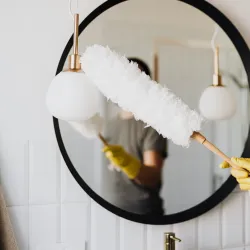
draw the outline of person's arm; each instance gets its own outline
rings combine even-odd
[[[135,180],[138,183],[142,185],[150,187],[154,187],[158,185],[161,180],[161,175],[162,169],[164,162],[164,160],[167,155],[167,140],[160,135],[159,135],[157,131],[150,127],[144,129],[144,132],[141,144],[142,149],[143,153],[143,159],[142,166],[138,175]]]
[[[141,148],[143,155],[143,163],[131,155],[126,152],[121,146],[115,145],[110,145],[104,148],[104,152],[109,160],[115,165],[121,168],[121,169],[128,177],[130,179],[134,180],[138,184],[148,187],[154,187],[158,185],[160,181],[161,177],[161,171],[166,155],[166,139],[159,135],[156,131],[151,128],[147,128],[142,139]]]
[[[161,154],[156,151],[151,150],[153,151],[148,151],[144,152],[143,157],[143,162],[140,171],[135,179],[135,182],[143,186],[154,187],[158,185],[161,179],[161,173],[164,161],[164,159]]]

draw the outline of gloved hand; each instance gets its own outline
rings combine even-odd
[[[248,158],[231,158],[232,162],[242,168],[242,170],[239,170],[232,168],[231,173],[236,179],[240,186],[240,189],[243,190],[250,190],[250,178],[249,174],[250,170],[250,159]],[[227,162],[223,162],[220,166],[222,168],[229,168],[230,166]]]
[[[102,151],[103,151],[112,164],[118,167],[127,175],[129,179],[135,179],[138,174],[139,174],[141,166],[141,162],[137,159],[126,152],[122,146],[116,145],[107,145],[109,146],[105,146]]]

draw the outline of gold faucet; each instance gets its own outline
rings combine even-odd
[[[175,233],[165,233],[165,243],[164,241],[165,248],[163,249],[168,250],[175,250],[175,243],[176,241],[181,242],[181,240],[179,238],[175,237]]]

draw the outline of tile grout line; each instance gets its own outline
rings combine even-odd
[[[246,243],[246,213],[247,209],[246,208],[247,204],[246,199],[247,198],[246,193],[243,193],[242,198],[242,202],[243,202],[242,206],[243,222],[242,220],[243,226],[243,233],[242,231],[243,235],[242,235],[243,237],[243,243],[245,247]]]
[[[123,250],[125,249],[124,244],[125,241],[124,236],[125,232],[124,234],[125,228],[125,220],[122,218],[120,218],[120,222],[119,231],[120,231],[119,238],[119,250]]]
[[[30,205],[31,201],[30,203],[30,165],[31,165],[33,161],[33,157],[30,140],[28,140],[27,143],[27,190],[28,202],[27,206],[28,214],[28,240],[27,238],[28,246],[28,250],[30,249],[30,244],[31,246],[30,239],[30,234],[32,230],[31,229],[31,220]]]
[[[223,217],[222,219],[223,215],[223,203],[219,204],[219,246],[222,250],[223,248],[223,238],[222,240],[223,236]]]
[[[143,250],[148,250],[148,225],[144,224],[143,225],[143,242],[142,246],[143,244],[143,249],[141,250],[145,249]]]
[[[120,246],[121,239],[120,241],[121,233],[120,231],[121,229],[120,217],[117,216],[117,215],[113,215],[116,216],[116,226],[115,224],[116,230],[116,250],[120,250],[121,247]]]
[[[195,219],[195,246],[198,250],[199,248],[199,235],[200,237],[199,232],[199,217]]]
[[[49,206],[56,205],[59,203],[54,202],[56,203],[47,203],[45,204],[41,203],[31,204],[29,205],[30,207],[43,206]],[[60,203],[63,205],[68,204],[88,204],[88,201],[81,201],[77,202],[73,201],[75,202],[64,202]],[[15,207],[23,207],[27,206],[27,204],[19,204],[17,205],[7,205],[8,208]]]
[[[92,201],[90,197],[89,196],[88,211],[87,209],[88,217],[87,217],[88,219],[86,224],[87,238],[85,241],[85,250],[89,250],[91,249],[92,241],[91,243],[92,238],[91,240],[92,234],[92,216],[91,218],[92,214]],[[88,229],[89,227],[89,231]]]
[[[250,247],[250,245],[246,245],[244,246],[240,245],[237,245],[233,246],[225,248],[218,248],[221,250],[232,250],[239,249],[243,249],[247,247]],[[201,250],[216,250],[218,249],[212,248],[204,248]],[[198,250],[200,250],[199,248]]]
[[[57,231],[56,235],[57,239],[56,238],[56,243],[62,243],[62,174],[61,167],[62,169],[61,162],[61,157],[57,149],[58,148],[55,148],[56,164],[56,184],[57,210],[57,223],[56,221],[57,227]]]

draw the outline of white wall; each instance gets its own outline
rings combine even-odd
[[[0,157],[1,183],[3,184],[9,209],[21,250],[33,250],[64,249],[56,248],[55,244],[63,243],[73,250],[84,249],[84,241],[88,242],[88,249],[95,250],[99,249],[120,250],[131,249],[142,250],[163,249],[163,232],[174,231],[183,241],[177,249],[232,249],[236,250],[250,249],[250,199],[249,194],[235,191],[227,200],[205,215],[193,220],[180,224],[168,226],[148,226],[130,222],[119,218],[103,209],[83,193],[70,175],[58,152],[53,130],[52,120],[44,105],[44,97],[49,84],[55,72],[62,51],[71,33],[72,24],[68,14],[67,1],[63,0],[23,1],[13,0],[11,1],[1,1],[0,16],[0,28],[2,36],[0,42],[0,82],[1,86],[0,99]],[[249,22],[250,4],[249,0],[209,0],[226,14],[235,24],[250,45],[250,35]],[[82,18],[103,0],[81,0]]]

